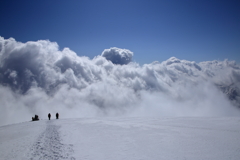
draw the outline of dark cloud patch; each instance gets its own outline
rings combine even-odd
[[[131,50],[116,48],[117,47],[112,47],[114,48],[106,49],[102,52],[102,56],[106,58],[106,59],[111,61],[112,63],[117,64],[123,65],[126,64],[130,63],[132,61],[133,53],[133,52],[129,51]]]

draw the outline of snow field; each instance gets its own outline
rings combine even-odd
[[[227,159],[240,160],[240,118],[149,118],[144,118],[93,118],[75,119],[43,120],[36,122],[27,122],[0,127],[0,159],[57,159],[112,160],[145,160],[174,159],[183,160],[188,159],[201,160],[199,159],[210,160],[225,160]]]

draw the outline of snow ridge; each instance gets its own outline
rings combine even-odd
[[[39,136],[37,140],[32,147],[31,151],[32,153],[30,154],[31,160],[38,159],[62,159],[66,159],[75,160],[75,158],[70,155],[72,155],[74,151],[73,149],[73,145],[69,144],[63,144],[61,138],[59,131],[60,127],[60,126],[53,124],[53,122],[51,121],[47,121],[46,124],[46,128]]]

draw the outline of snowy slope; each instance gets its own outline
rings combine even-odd
[[[162,159],[183,160],[187,159],[222,160],[231,159],[236,160],[240,160],[240,118],[91,118],[87,119],[78,119],[42,120],[35,122],[26,122],[4,126],[0,127],[0,160],[19,159],[69,159],[102,160],[157,160]]]

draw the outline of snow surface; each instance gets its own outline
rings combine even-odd
[[[21,159],[64,159],[99,160],[158,160],[163,159],[172,160],[209,160],[224,160],[229,159],[236,160],[240,160],[240,118],[161,118],[115,118],[94,118],[47,120],[42,120],[34,122],[25,122],[17,124],[8,125],[0,127],[0,160]]]

